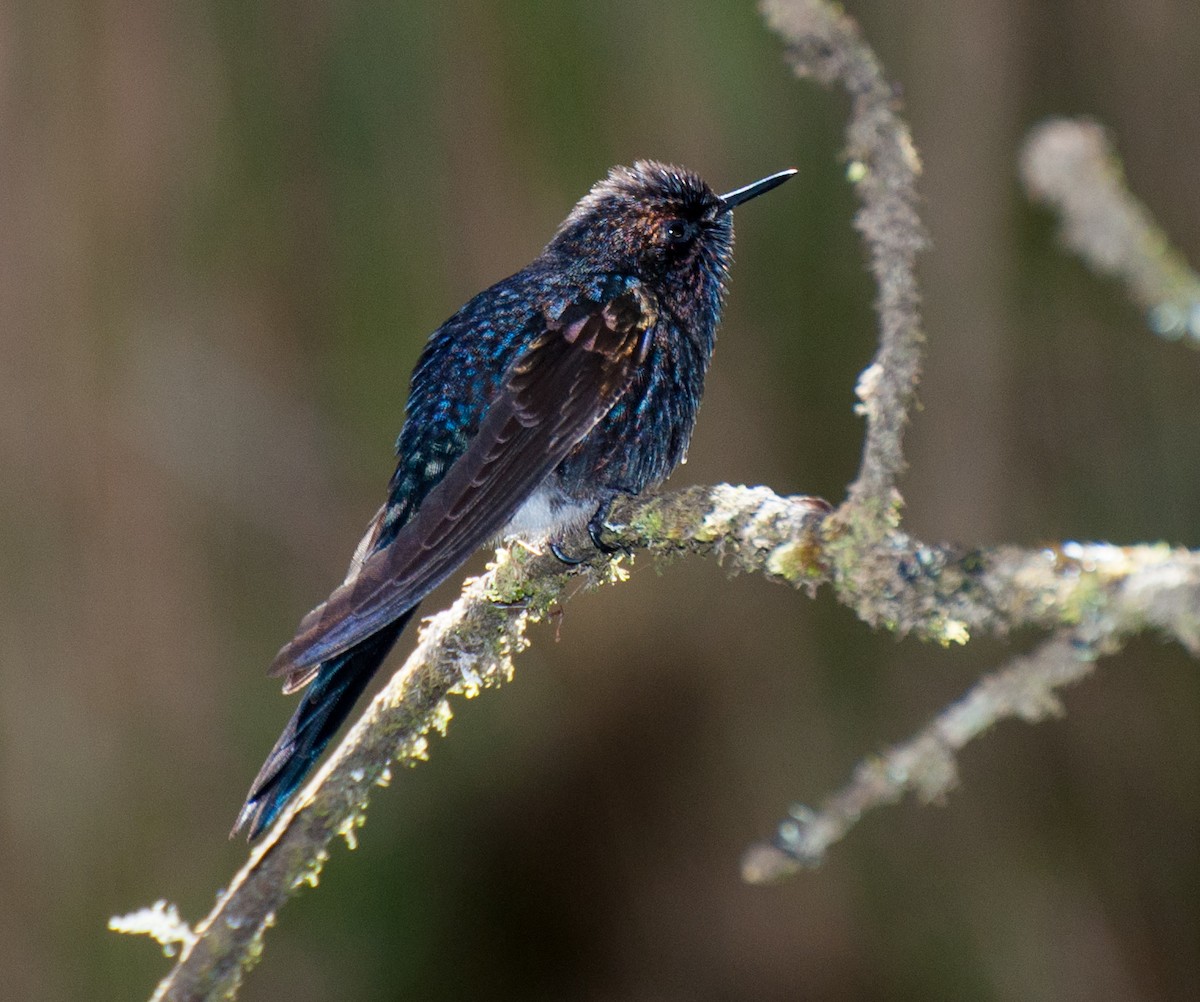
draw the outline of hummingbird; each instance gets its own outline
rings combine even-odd
[[[686,456],[714,346],[733,252],[732,209],[782,184],[797,172],[784,170],[719,196],[690,170],[650,160],[615,167],[576,204],[542,252],[526,267],[477,295],[432,333],[412,373],[404,423],[395,447],[398,459],[385,502],[367,527],[343,583],[302,619],[293,638],[277,654],[269,673],[284,677],[284,694],[305,690],[301,702],[256,777],[231,835],[248,825],[252,841],[275,819],[345,719],[422,601],[486,542],[510,536],[544,544],[564,563],[580,562],[562,550],[563,533],[586,525],[592,544],[609,554],[603,535],[613,499],[656,487]]]

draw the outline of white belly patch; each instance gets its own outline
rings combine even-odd
[[[544,540],[557,535],[570,528],[583,524],[593,514],[594,506],[578,502],[564,502],[555,491],[540,487],[517,511],[501,533],[503,537],[516,537],[532,542]]]

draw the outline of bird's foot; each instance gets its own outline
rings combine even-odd
[[[625,546],[611,544],[604,539],[604,532],[620,532],[626,526],[609,523],[608,516],[614,503],[615,497],[601,503],[589,520],[586,527],[588,535],[594,547],[606,557],[619,553],[628,553],[632,552]],[[587,561],[588,556],[575,556],[567,553],[558,539],[548,544],[548,549],[555,558],[568,567],[577,566]]]
[[[608,557],[618,553],[631,554],[630,548],[624,546],[611,544],[602,537],[604,532],[619,532],[627,526],[610,523],[607,519],[616,498],[610,498],[599,506],[587,525],[588,535],[596,549]]]

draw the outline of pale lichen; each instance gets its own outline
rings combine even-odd
[[[160,899],[152,905],[121,916],[112,916],[108,922],[108,928],[112,931],[125,934],[149,936],[161,945],[165,956],[173,957],[181,947],[187,949],[196,941],[196,933],[181,917],[175,904]]]

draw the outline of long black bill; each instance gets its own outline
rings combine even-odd
[[[777,187],[799,172],[795,169],[786,169],[723,195],[719,196],[724,205],[724,211],[728,211],[745,202]]]

